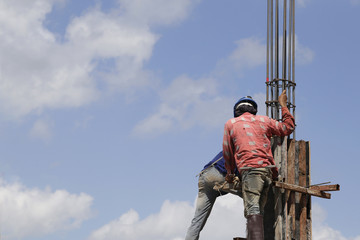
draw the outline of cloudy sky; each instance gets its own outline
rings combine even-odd
[[[231,117],[233,104],[243,95],[252,95],[260,104],[260,113],[264,114],[265,88],[266,1],[226,0],[31,0],[0,0],[0,233],[2,239],[43,240],[47,239],[122,240],[183,240],[193,214],[197,190],[197,172],[221,150],[223,127],[226,120]],[[358,107],[360,39],[360,0],[298,0],[296,6],[296,103],[297,139],[311,141],[312,184],[330,181],[341,185],[341,192],[333,192],[331,200],[313,198],[313,237],[317,240],[360,240],[357,175],[360,166],[357,152],[360,116]],[[201,237],[208,240],[223,239],[246,235],[241,199],[230,195],[219,198]]]

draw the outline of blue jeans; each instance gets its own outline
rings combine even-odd
[[[200,175],[198,183],[198,195],[196,203],[196,208],[194,218],[192,219],[190,227],[189,227],[186,235],[185,240],[198,240],[200,233],[204,226],[211,212],[213,206],[217,197],[227,193],[221,193],[217,191],[213,190],[213,188],[216,182],[220,183],[225,181],[225,177],[214,167],[209,167]]]
[[[271,185],[272,181],[272,174],[270,168],[253,168],[255,169],[247,170],[242,172],[242,189],[244,205],[244,216],[253,215],[264,214],[264,208],[266,203],[268,191]]]

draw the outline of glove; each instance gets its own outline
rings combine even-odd
[[[272,171],[272,179],[273,181],[277,181],[278,179],[278,175],[279,175],[277,167],[275,167],[271,169]]]
[[[234,182],[235,174],[230,174],[228,172],[225,178],[225,180],[229,183],[233,183]]]

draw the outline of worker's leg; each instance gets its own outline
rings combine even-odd
[[[245,171],[242,172],[242,186],[244,205],[244,212],[245,218],[248,214],[249,215],[261,214],[260,207],[260,199],[264,189],[264,185],[266,182],[263,175],[267,173],[267,169],[261,168],[257,169],[253,169]]]
[[[264,184],[262,192],[260,198],[259,202],[260,210],[260,214],[263,215],[264,215],[264,210],[267,200],[268,192],[271,186],[272,182],[272,173],[270,169],[267,169],[267,173],[264,173],[262,176],[263,181],[264,179]]]
[[[185,240],[198,240],[200,233],[204,226],[210,214],[216,198],[221,194],[213,189],[215,182],[222,182],[225,180],[224,176],[220,173],[218,171],[215,167],[211,167],[201,174],[199,178],[198,187],[199,188],[198,195],[196,203],[195,215],[193,219],[186,235]]]
[[[244,214],[247,219],[247,226],[248,234],[247,239],[251,240],[255,239],[260,240],[264,239],[263,222],[263,211],[266,200],[267,193],[271,183],[270,173],[269,169],[261,168],[259,169],[254,169],[242,172],[244,208]]]

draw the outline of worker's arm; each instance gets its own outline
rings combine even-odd
[[[236,166],[234,156],[234,152],[233,144],[231,138],[229,126],[231,123],[228,121],[225,125],[224,131],[223,142],[223,156],[225,160],[225,167],[227,171],[227,174],[226,179],[228,182],[232,182],[232,177],[235,171]]]
[[[287,100],[286,91],[285,89],[280,96],[279,99],[279,104],[281,105],[282,113],[282,122],[279,122],[275,120],[271,119],[270,121],[270,125],[271,135],[284,136],[290,135],[293,131],[295,126],[295,122],[294,118],[289,111],[289,110],[286,105]]]

